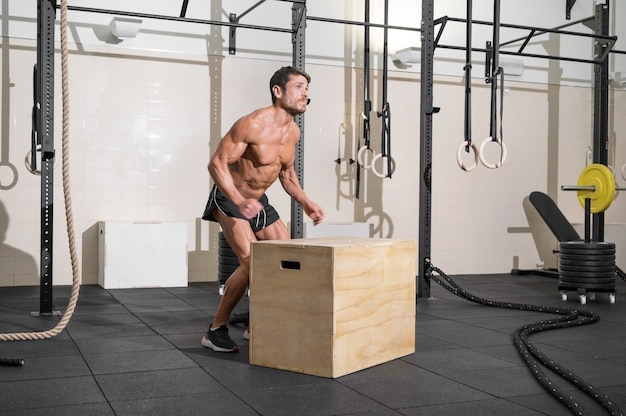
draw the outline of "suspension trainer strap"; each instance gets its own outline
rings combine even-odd
[[[364,44],[363,67],[363,85],[364,97],[362,119],[362,133],[364,142],[364,146],[368,149],[370,148],[370,120],[371,106],[369,84],[369,74],[370,70],[369,66],[370,56],[370,28],[369,24],[370,20],[370,0],[365,0],[365,14],[364,19],[365,23],[364,28]],[[361,162],[359,160],[358,154],[361,148],[361,144],[358,140],[356,172],[356,184],[355,195],[356,199],[360,199],[360,197]]]
[[[388,74],[388,63],[386,58],[388,55],[388,14],[389,9],[388,0],[385,0],[384,7],[384,34],[383,55],[386,59],[383,59],[383,70],[382,93],[382,98],[383,106],[381,111],[376,114],[382,119],[381,136],[381,157],[387,157],[387,174],[376,174],[380,177],[387,177],[391,178],[393,168],[390,151],[390,107],[387,100]],[[374,166],[373,168],[374,173],[376,173]],[[384,170],[381,166],[381,172]]]
[[[494,17],[492,46],[493,50],[492,58],[491,89],[492,94],[491,99],[491,123],[490,134],[492,141],[499,142],[502,148],[504,146],[502,134],[503,134],[502,124],[503,114],[504,88],[504,72],[499,63],[500,47],[500,0],[494,0]],[[498,75],[500,76],[500,105],[499,124],[498,121],[497,110],[498,102],[497,104]],[[500,160],[501,164],[503,163],[503,156],[504,152],[502,149]]]
[[[487,49],[486,82],[491,84],[490,132],[488,137],[481,145],[479,154],[479,158],[485,167],[492,169],[500,167],[504,164],[507,154],[506,146],[503,141],[503,130],[502,126],[503,114],[504,90],[504,73],[503,68],[499,66],[500,42],[499,38],[500,26],[500,0],[494,0],[494,7],[493,38],[491,44],[487,41]],[[493,164],[486,161],[483,153],[485,145],[490,142],[495,142],[500,145],[500,154],[499,161]],[[499,99],[500,103],[500,110],[498,115],[498,83],[501,87]]]
[[[471,171],[477,167],[479,157],[478,153],[479,151],[476,145],[472,143],[472,114],[471,109],[472,105],[471,98],[471,84],[472,80],[471,76],[472,66],[472,8],[472,0],[467,0],[466,12],[467,16],[466,21],[466,62],[463,68],[465,72],[465,97],[464,120],[464,140],[457,152],[457,162],[460,168],[465,171]],[[463,155],[463,150],[467,153],[473,152],[473,164],[466,165]]]
[[[469,153],[472,142],[471,121],[471,93],[472,47],[472,0],[467,0],[467,11],[466,34],[466,63],[464,68],[465,74],[465,90],[464,137],[466,144],[465,151]]]
[[[503,113],[504,103],[504,70],[501,66],[498,69],[500,76],[500,113],[499,124],[500,128],[499,135],[501,146],[504,146],[503,133],[503,119],[504,111]],[[502,152],[501,154],[501,163],[502,161]]]

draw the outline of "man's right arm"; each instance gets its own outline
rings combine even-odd
[[[208,170],[215,183],[222,193],[238,207],[242,215],[247,218],[253,218],[262,208],[260,203],[257,200],[245,198],[238,189],[230,169],[231,165],[239,160],[247,148],[246,136],[245,119],[240,119],[231,128],[218,145],[208,164]]]

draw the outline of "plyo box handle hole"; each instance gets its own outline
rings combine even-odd
[[[281,260],[280,265],[281,265],[281,269],[294,270],[299,270],[301,269],[301,265],[299,261],[295,261]]]

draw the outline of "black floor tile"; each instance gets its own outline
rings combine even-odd
[[[144,336],[108,337],[101,337],[81,338],[75,340],[76,345],[80,350],[82,354],[89,355],[125,352],[163,350],[168,349],[172,349],[173,345],[163,337],[159,335],[142,335]]]
[[[203,311],[192,310],[190,311],[147,312],[140,312],[136,314],[139,319],[157,333],[166,335],[193,332],[199,334],[205,333],[212,321],[212,317]],[[181,321],[186,324],[181,325]]]
[[[253,404],[255,410],[264,415],[283,416],[297,415],[302,416],[319,416],[353,414],[375,410],[383,410],[387,407],[382,404],[338,383],[323,382],[318,384],[286,386],[277,388],[248,390],[240,393],[240,397],[247,402]]]
[[[23,409],[21,410],[0,410],[0,416],[115,416],[112,407],[107,403],[86,403],[86,404],[52,407]]]
[[[108,374],[96,376],[96,380],[107,399],[111,401],[122,401],[171,397],[209,393],[227,392],[227,390],[208,374],[199,367],[167,370],[158,370],[139,372]]]
[[[84,376],[90,376],[91,374],[82,356],[78,355],[69,355],[67,356],[54,356],[34,357],[26,359],[28,364],[20,367],[0,367],[0,381],[35,380],[41,380],[51,378],[58,378]]]
[[[492,397],[474,388],[469,384],[458,383],[445,377],[420,368],[400,360],[395,360],[363,371],[345,376],[339,380],[343,384],[393,409],[411,408],[416,406],[491,399]]]
[[[85,359],[91,370],[96,375],[102,374],[127,373],[141,371],[189,368],[194,367],[195,363],[179,350],[175,349],[169,350],[160,350],[120,352],[101,354],[86,355]]]
[[[248,416],[258,416],[259,413],[231,393],[222,393],[189,395],[130,401],[111,402],[113,408],[116,416],[161,416],[184,415],[189,416],[193,415]]]
[[[100,403],[107,401],[92,377],[86,375],[81,377],[67,377],[48,379],[0,382],[0,401],[3,411],[31,409],[35,409],[73,405]]]
[[[522,405],[517,405],[505,400],[499,399],[490,399],[488,400],[480,400],[468,402],[416,407],[411,409],[402,409],[402,414],[406,416],[439,416],[462,415],[499,416],[505,415],[510,416],[540,416],[547,413],[536,411]],[[558,413],[552,415],[557,416]],[[564,415],[567,413],[560,413]]]

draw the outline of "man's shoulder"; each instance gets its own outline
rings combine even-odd
[[[270,105],[265,107],[258,108],[254,110],[242,118],[255,119],[264,120],[265,119],[274,112],[274,106]]]

